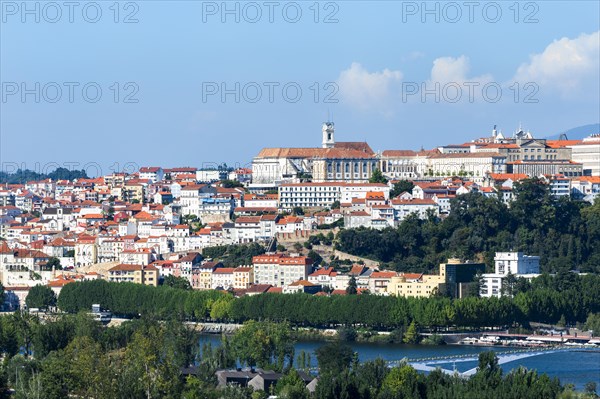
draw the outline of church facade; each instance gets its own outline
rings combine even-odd
[[[333,122],[325,122],[322,127],[322,148],[264,148],[253,160],[252,164],[253,184],[272,185],[277,185],[285,183],[296,183],[306,180],[317,182],[339,181],[353,183],[359,183],[368,182],[373,171],[377,168],[378,160],[376,155],[366,142],[335,142],[335,128]]]

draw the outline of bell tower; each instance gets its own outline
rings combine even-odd
[[[322,126],[322,148],[332,148],[335,146],[334,129],[334,123],[332,122],[324,122]]]

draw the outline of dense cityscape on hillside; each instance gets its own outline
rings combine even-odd
[[[138,376],[140,387],[118,387],[120,394],[153,391],[158,398],[172,391],[188,397],[241,397],[247,392],[279,393],[283,397],[361,397],[444,397],[446,388],[459,398],[490,378],[498,378],[489,394],[500,393],[513,378],[543,378],[514,374],[502,377],[495,357],[479,357],[479,372],[465,382],[443,368],[422,378],[412,372],[436,368],[409,362],[388,373],[385,362],[354,364],[352,350],[340,343],[317,350],[319,378],[307,353],[301,361],[294,357],[293,342],[337,330],[337,340],[472,345],[549,349],[599,347],[600,291],[600,135],[592,133],[582,140],[544,140],[520,130],[508,137],[494,129],[489,137],[427,150],[387,150],[375,153],[366,142],[336,142],[333,122],[323,123],[321,148],[262,148],[247,169],[145,166],[132,173],[115,173],[89,178],[84,171],[58,170],[47,176],[27,170],[4,174],[0,197],[0,269],[5,311],[17,311],[2,318],[1,343],[6,358],[5,383],[35,392],[35,384],[51,386],[55,393],[102,397],[103,388],[89,388],[89,377],[74,369],[76,383],[59,384],[46,368],[59,361],[76,362],[72,351],[102,351],[122,347],[126,354],[118,360],[102,357],[85,367],[124,367],[123,372],[140,373],[133,364],[146,334],[155,335],[154,344],[174,334],[183,334],[179,345],[157,356],[175,356],[169,370],[156,371],[155,377]],[[176,320],[193,321],[199,331],[231,331],[220,348],[204,347],[201,357],[184,343],[196,335]],[[565,397],[571,388],[547,380],[540,397]],[[262,371],[225,371],[235,365],[260,366]],[[7,372],[14,367],[25,367],[27,382]],[[348,386],[335,386],[339,373],[348,373]],[[251,343],[262,335],[273,342],[267,345]],[[333,380],[324,385],[328,367],[335,369]],[[559,341],[541,325],[559,329]],[[156,320],[172,320],[172,327],[155,326]],[[112,319],[140,319],[117,326]],[[363,381],[366,373],[379,373],[375,380]],[[257,348],[275,351],[255,357]],[[29,176],[37,179],[14,182]]]
[[[600,399],[600,2],[587,0],[523,1],[238,1],[0,1],[0,399]]]

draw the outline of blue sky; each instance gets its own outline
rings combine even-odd
[[[2,1],[0,64],[2,85],[0,154],[3,170],[12,170],[16,164],[35,169],[51,163],[98,163],[104,173],[129,165],[198,166],[222,162],[245,165],[265,146],[319,146],[321,138],[320,125],[330,114],[336,124],[336,140],[344,141],[367,140],[374,150],[431,148],[436,145],[468,141],[488,134],[494,124],[509,134],[521,123],[535,135],[541,137],[600,120],[599,46],[599,6],[597,1],[475,2],[472,10],[462,2],[428,2],[426,14],[422,2],[362,1],[314,2],[243,2],[151,1],[125,2],[77,2],[72,10],[59,1],[56,7],[33,1],[26,3],[32,14],[26,14],[21,2]],[[221,88],[231,91],[222,99]],[[422,97],[424,87],[431,93]],[[23,97],[23,88],[32,91]]]

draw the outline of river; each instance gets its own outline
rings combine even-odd
[[[574,349],[572,351],[556,353],[549,353],[510,362],[502,365],[503,370],[507,372],[520,366],[530,369],[535,369],[540,373],[545,373],[552,377],[558,377],[562,384],[573,384],[578,390],[582,390],[587,382],[594,381],[600,386],[600,351],[590,351]],[[434,357],[475,354],[488,350],[494,350],[498,353],[514,350],[512,348],[494,347],[480,347],[456,345],[443,345],[439,346],[417,345],[387,344],[361,343],[354,342],[349,344],[358,355],[360,361],[374,360],[378,357],[388,361],[400,360],[404,358],[412,359]],[[326,343],[322,341],[301,341],[295,344],[296,358],[302,350],[311,354],[311,366],[317,366],[315,350]],[[440,367],[461,372],[477,367],[477,361],[459,362],[454,363],[450,361],[448,364],[441,364]],[[220,344],[220,335],[202,335],[200,341],[201,346],[204,342],[210,342],[214,346]]]

